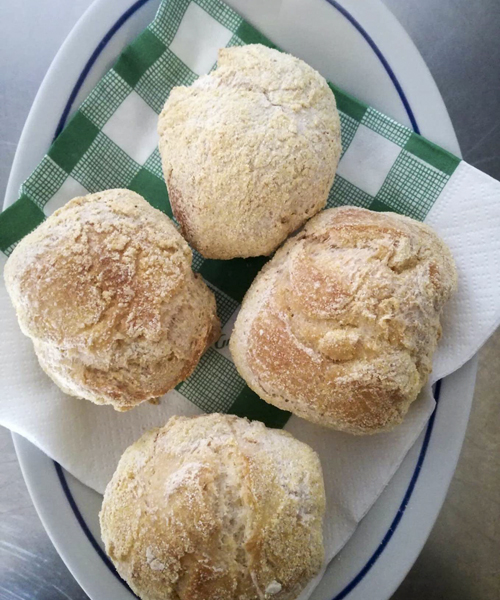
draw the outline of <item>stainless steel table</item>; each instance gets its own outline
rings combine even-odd
[[[445,504],[434,529],[417,562],[395,595],[393,600],[499,600],[500,589],[500,332],[482,349],[474,404],[463,452]],[[408,31],[429,66],[448,107],[465,159],[498,179],[500,173],[500,0],[384,0]],[[19,0],[15,3],[4,0],[0,5],[0,198],[4,192],[16,145],[34,96],[53,57],[73,25],[89,4],[91,0]],[[26,490],[8,431],[0,428],[0,600],[83,600],[87,598],[57,555],[39,521]]]

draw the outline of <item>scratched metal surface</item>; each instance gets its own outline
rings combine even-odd
[[[497,392],[500,387],[500,334],[488,343],[481,356],[476,395],[464,449],[445,504],[435,527],[420,557],[392,600],[438,600],[452,598],[456,600],[498,600],[500,596],[500,490],[498,484],[500,445],[500,405]],[[500,180],[500,165],[500,6],[497,0],[384,0],[409,32],[430,68],[448,107],[465,159]],[[28,0],[9,2],[0,2],[0,198],[4,191],[18,139],[35,94],[52,59],[70,29],[89,4],[91,0]],[[33,508],[18,465],[9,432],[0,427],[0,600],[86,600],[86,596],[67,570],[51,544]]]

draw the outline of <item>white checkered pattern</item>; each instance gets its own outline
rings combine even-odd
[[[352,184],[373,197],[377,194],[401,151],[401,147],[361,124],[358,128],[354,137],[347,150],[340,161],[337,173]]]
[[[121,149],[140,165],[144,164],[149,157],[154,151],[158,143],[157,124],[158,116],[135,91],[132,91],[120,105],[105,125],[102,131]]]
[[[227,29],[212,17],[203,9],[195,3],[190,3],[179,28],[170,46],[170,50],[175,54],[196,74],[200,75],[208,73],[216,62],[219,48],[226,46],[233,35],[231,31]]]

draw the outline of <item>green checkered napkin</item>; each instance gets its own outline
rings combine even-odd
[[[0,249],[8,256],[19,240],[72,197],[111,188],[124,187],[138,192],[154,206],[172,217],[157,147],[156,120],[171,90],[176,85],[188,85],[215,66],[218,48],[256,43],[274,45],[220,0],[163,0],[155,19],[143,33],[121,54],[113,68],[103,77],[53,144],[39,165],[21,187],[19,200],[0,215]],[[350,204],[376,210],[392,210],[423,221],[461,160],[331,85],[336,97],[341,119],[343,154],[327,203],[328,207]],[[272,426],[284,426],[289,415],[260,400],[239,377],[229,355],[227,345],[236,310],[250,284],[267,258],[225,261],[207,260],[194,251],[193,269],[201,273],[215,294],[223,329],[223,336],[203,357],[193,375],[176,388],[179,393],[206,412],[229,412],[258,419]]]

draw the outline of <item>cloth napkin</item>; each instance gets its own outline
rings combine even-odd
[[[123,450],[149,428],[163,425],[172,414],[196,415],[205,412],[227,412],[259,419],[271,426],[283,427],[318,451],[324,470],[327,498],[325,525],[326,556],[328,561],[339,551],[391,478],[424,427],[434,407],[430,384],[413,404],[403,424],[390,433],[360,438],[326,430],[276,409],[259,399],[237,374],[226,346],[242,297],[266,258],[224,261],[206,260],[194,251],[193,268],[200,272],[216,295],[223,331],[221,338],[207,351],[192,376],[164,397],[158,406],[146,404],[124,414],[64,395],[40,370],[30,340],[21,335],[3,280],[0,284],[0,378],[1,384],[0,423],[30,440],[84,483],[102,494]],[[172,217],[157,148],[156,118],[174,85],[188,85],[215,66],[219,47],[271,42],[220,0],[164,0],[153,23],[122,53],[116,63],[91,92],[30,177],[22,184],[19,200],[0,215],[0,268],[19,240],[72,197],[115,187],[127,187],[143,195],[150,203]],[[328,207],[350,204],[377,210],[395,211],[430,223],[450,246],[459,268],[459,291],[446,309],[443,321],[444,334],[435,357],[432,383],[460,367],[476,352],[500,322],[500,184],[424,138],[332,85],[341,115],[343,154],[328,201]],[[287,49],[300,57],[300,43],[290,35]],[[316,584],[318,577],[301,596],[306,599]]]

